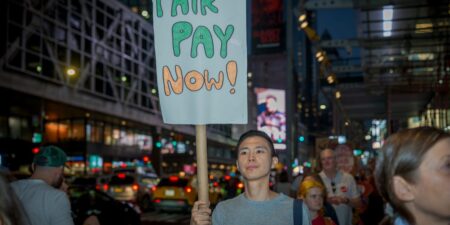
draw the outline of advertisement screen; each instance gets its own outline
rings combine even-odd
[[[285,50],[285,28],[284,30],[285,24],[283,20],[283,0],[252,0],[252,54],[261,54],[281,52]]]
[[[286,149],[286,125],[285,94],[284,90],[271,89],[263,88],[255,88],[255,92],[257,97],[257,129],[266,133],[271,137],[277,150],[282,150]]]

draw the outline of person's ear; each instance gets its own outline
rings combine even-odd
[[[399,176],[394,176],[393,179],[393,188],[395,196],[400,200],[406,202],[411,201],[415,199],[415,196],[414,185],[405,180],[403,177]]]
[[[276,168],[275,167],[278,163],[278,157],[272,157],[271,168],[272,169]]]

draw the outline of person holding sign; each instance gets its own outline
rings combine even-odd
[[[212,214],[212,219],[209,203],[199,201],[195,202],[192,210],[191,225],[205,225],[212,224],[216,225],[235,224],[258,225],[272,224],[283,225],[294,225],[294,200],[284,194],[271,191],[269,187],[269,181],[271,169],[274,168],[278,161],[271,138],[265,133],[261,131],[251,130],[242,135],[238,141],[237,150],[237,166],[244,179],[245,191],[236,197],[219,203]],[[310,224],[307,207],[303,207],[301,214],[305,216],[302,217],[302,224]]]

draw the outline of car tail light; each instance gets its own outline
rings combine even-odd
[[[241,182],[240,181],[237,185],[237,188],[242,189],[244,186],[245,185]]]
[[[154,186],[150,189],[154,192],[155,192],[157,188],[158,187]]]
[[[179,177],[177,176],[170,176],[169,179],[170,182],[177,182],[179,179]]]
[[[99,184],[96,185],[96,190],[100,190],[101,189]]]
[[[192,192],[192,188],[190,187],[185,187],[185,191],[188,193]]]
[[[106,191],[109,189],[109,185],[108,184],[104,184],[103,186],[103,190]]]
[[[219,186],[218,182],[214,182],[213,185],[214,187],[218,187]]]
[[[134,191],[138,191],[139,187],[139,185],[138,184],[134,184],[133,183],[132,188]]]
[[[126,175],[124,173],[120,173],[116,175],[118,176],[117,177],[121,179],[125,179]]]
[[[161,201],[160,199],[156,199],[154,200],[153,201],[153,202],[158,203],[162,202]]]

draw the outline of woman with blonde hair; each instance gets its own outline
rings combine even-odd
[[[302,182],[299,189],[298,193],[297,198],[303,199],[304,203],[308,208],[311,220],[311,225],[336,225],[329,217],[324,217],[324,210],[323,208],[325,192],[325,187],[319,182],[315,180],[311,179],[307,179]]]
[[[388,202],[387,210],[388,217],[380,224],[411,225],[450,225],[450,134],[438,129],[429,127],[419,127],[421,128],[407,129],[399,132],[389,137],[384,144],[380,152],[375,171],[375,179],[377,187],[382,197]]]

